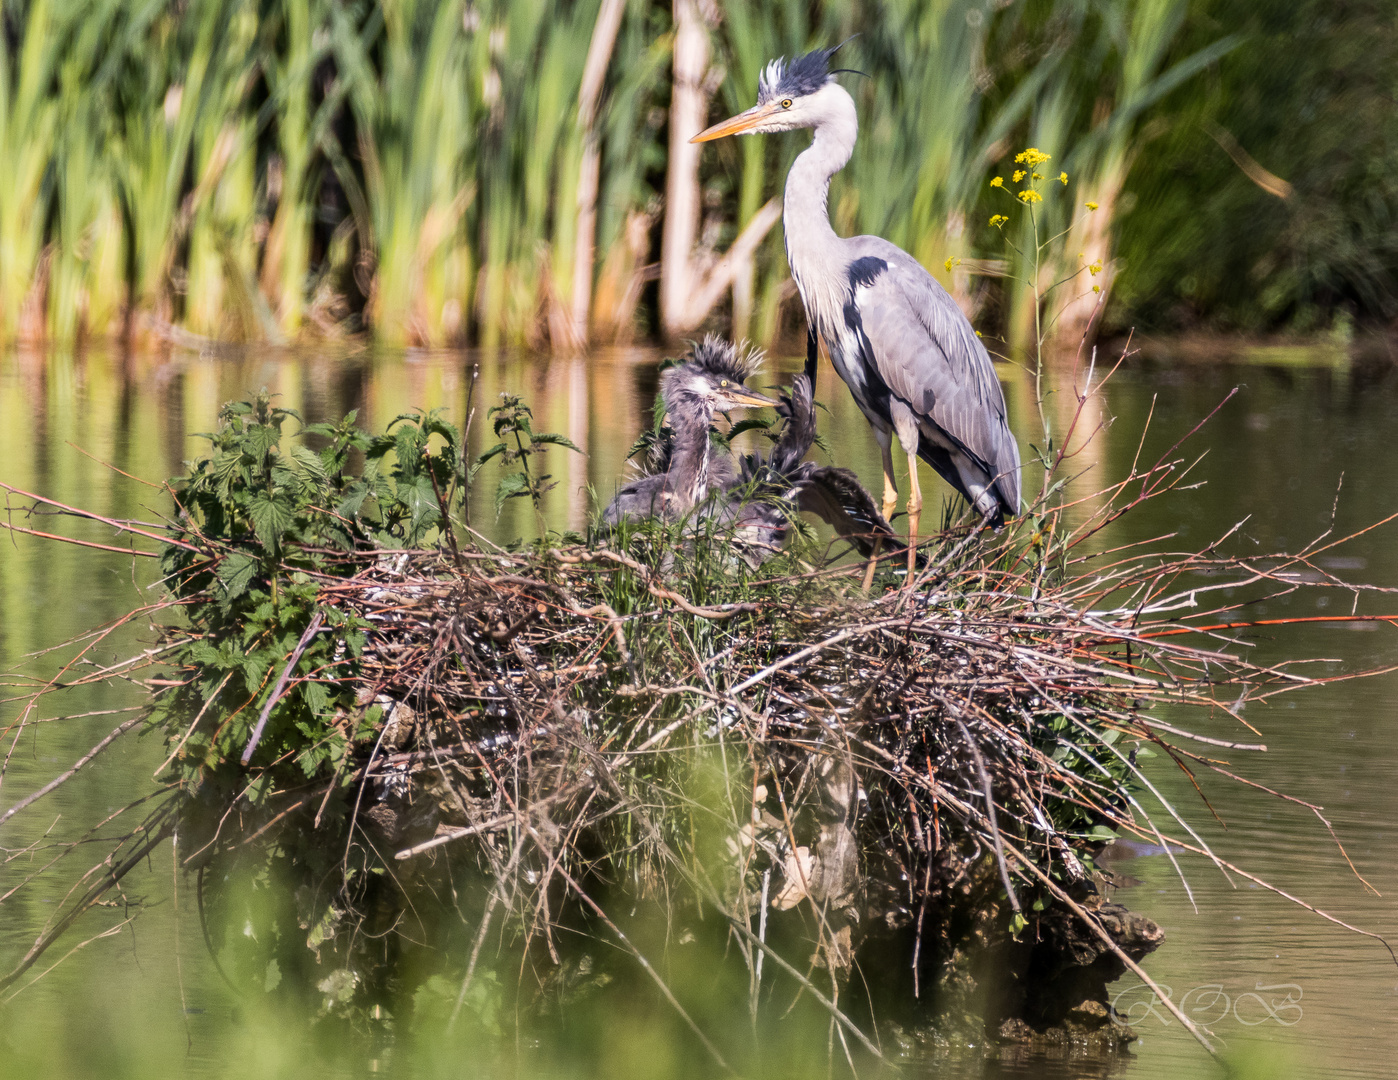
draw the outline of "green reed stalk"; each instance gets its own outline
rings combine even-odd
[[[300,329],[305,304],[311,259],[312,230],[316,208],[317,118],[312,115],[311,89],[314,70],[328,52],[328,41],[316,39],[316,31],[326,25],[327,15],[320,0],[282,0],[261,27],[263,68],[275,109],[276,157],[266,170],[266,199],[276,206],[262,254],[261,289],[281,331],[292,336]]]
[[[257,254],[252,235],[258,210],[254,154],[255,120],[247,101],[256,72],[257,58],[252,48],[257,35],[256,11],[251,0],[229,0],[221,41],[208,70],[193,132],[194,189],[185,199],[180,212],[189,225],[184,323],[197,334],[241,340],[258,339],[264,334],[254,286]]]
[[[1112,277],[1112,229],[1127,175],[1142,145],[1141,122],[1145,110],[1240,44],[1237,35],[1225,36],[1165,68],[1170,48],[1179,35],[1189,8],[1187,0],[1144,0],[1132,5],[1110,5],[1102,10],[1100,53],[1109,58],[1104,66],[1113,76],[1116,89],[1108,112],[1098,109],[1092,129],[1070,161],[1077,183],[1078,202],[1093,201],[1100,207],[1096,213],[1078,218],[1050,264],[1058,277],[1076,267],[1080,251],[1086,261],[1099,260],[1106,268],[1099,280],[1100,293],[1065,291],[1050,313],[1050,331],[1060,350],[1074,349],[1082,339],[1109,290]]]
[[[9,32],[0,33],[0,154],[5,162],[6,182],[0,186],[0,331],[12,338],[21,332],[21,314],[38,274],[44,238],[44,220],[50,182],[48,167],[56,147],[59,117],[58,103],[48,91],[61,59],[61,42],[69,29],[61,3],[56,11],[52,0],[33,0],[27,11],[17,49],[13,51]]]
[[[434,5],[424,0],[397,0],[374,10],[358,27],[338,8],[334,16],[333,48],[338,67],[347,84],[349,104],[356,120],[364,185],[374,230],[371,252],[376,264],[367,315],[377,337],[388,343],[441,343],[446,302],[441,274],[435,272],[445,243],[454,236],[473,191],[460,164],[474,138],[475,98],[466,67],[466,45],[460,0],[450,0]]]

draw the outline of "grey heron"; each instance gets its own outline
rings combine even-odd
[[[709,434],[715,414],[746,406],[775,406],[778,401],[747,389],[743,382],[754,372],[762,354],[755,350],[745,351],[713,335],[708,335],[686,361],[667,370],[661,378],[661,395],[672,435],[662,445],[652,472],[621,488],[604,510],[601,520],[609,525],[652,517],[675,521],[689,513],[713,491],[722,490],[732,484],[736,474],[730,457],[714,455]]]
[[[958,305],[920,263],[889,241],[873,236],[838,237],[830,224],[826,202],[831,178],[850,160],[859,128],[855,104],[828,68],[833,49],[819,49],[790,61],[772,60],[760,77],[757,105],[694,136],[691,142],[704,142],[731,135],[813,129],[812,143],[794,161],[786,179],[783,216],[787,259],[807,316],[813,360],[815,334],[824,341],[834,366],[872,427],[881,450],[884,475],[883,514],[891,515],[898,497],[892,454],[894,434],[909,459],[909,581],[914,564],[922,497],[917,475],[917,458],[925,460],[994,527],[1020,508],[1019,450],[1007,423],[1005,401],[989,355]]]
[[[782,547],[791,514],[809,510],[831,525],[866,557],[874,553],[876,543],[895,543],[896,536],[871,497],[849,470],[803,461],[816,436],[812,379],[801,373],[779,402],[745,389],[743,383],[755,369],[760,358],[710,334],[681,365],[669,369],[662,378],[661,395],[670,428],[652,449],[652,471],[624,486],[603,511],[602,520],[606,526],[653,517],[674,521],[692,513],[701,518],[714,517],[734,530],[760,558]],[[786,423],[769,454],[745,454],[735,463],[729,455],[715,455],[709,433],[715,413],[742,405],[774,404]]]

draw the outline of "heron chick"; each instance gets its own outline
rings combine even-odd
[[[657,517],[666,520],[682,519],[714,491],[726,489],[736,477],[730,457],[714,454],[709,434],[715,414],[743,407],[776,406],[778,401],[745,388],[744,381],[756,371],[762,355],[758,349],[745,350],[714,335],[707,335],[686,360],[662,374],[660,391],[672,437],[662,442],[653,462],[654,471],[622,487],[603,511],[602,520],[606,524]]]
[[[880,544],[896,544],[896,535],[852,471],[804,461],[816,437],[812,379],[801,373],[779,402],[746,389],[742,383],[754,372],[761,356],[711,335],[683,362],[662,375],[661,396],[669,428],[651,451],[651,472],[625,485],[602,512],[604,525],[648,519],[675,520],[691,515],[730,527],[740,556],[755,566],[783,547],[791,520],[801,511],[812,511],[869,558]],[[731,455],[715,453],[710,436],[714,414],[740,406],[773,404],[786,423],[768,454],[745,454],[735,463]]]
[[[811,330],[823,340],[833,364],[872,427],[882,452],[884,476],[883,513],[890,516],[898,499],[891,447],[895,434],[909,464],[909,582],[914,563],[922,499],[917,473],[917,459],[925,460],[973,506],[987,524],[997,526],[1018,512],[1020,499],[1019,452],[1007,422],[1004,398],[990,357],[958,305],[922,265],[891,242],[875,236],[839,237],[830,224],[826,202],[831,178],[850,160],[859,129],[855,103],[829,70],[830,49],[819,49],[789,62],[775,59],[761,74],[756,106],[695,135],[691,142],[704,142],[732,135],[813,129],[812,144],[795,159],[786,179],[783,217],[787,257]],[[865,587],[874,572],[871,559]]]

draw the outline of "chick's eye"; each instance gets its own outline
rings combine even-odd
[[[793,103],[791,99],[784,99],[781,103],[781,107],[785,109],[791,108]]]

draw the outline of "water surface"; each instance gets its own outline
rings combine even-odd
[[[651,414],[659,354],[636,348],[563,359],[504,354],[279,354],[51,355],[20,351],[0,357],[0,481],[113,517],[157,521],[168,509],[160,491],[137,482],[175,475],[204,445],[193,433],[213,430],[220,403],[267,388],[311,423],[356,411],[372,430],[415,408],[441,408],[459,423],[470,415],[473,452],[487,445],[484,416],[503,390],[523,394],[534,407],[536,429],[563,432],[587,454],[551,451],[544,518],[552,528],[579,528],[624,473],[626,452]],[[1239,393],[1177,453],[1198,461],[1191,476],[1204,486],[1152,502],[1115,525],[1104,543],[1174,535],[1160,546],[1198,548],[1240,522],[1232,550],[1262,552],[1301,545],[1328,529],[1351,533],[1398,509],[1397,372],[1265,363],[1171,366],[1134,358],[1084,408],[1077,431],[1102,430],[1077,456],[1072,494],[1084,496],[1126,473],[1132,460],[1155,461],[1237,387]],[[1231,1049],[1259,1047],[1291,1075],[1388,1077],[1398,1056],[1398,969],[1382,948],[1196,858],[1180,858],[1195,897],[1192,905],[1167,859],[1146,849],[1113,865],[1136,881],[1119,899],[1159,921],[1169,936],[1146,970],[1190,1004]],[[1210,817],[1187,777],[1159,758],[1150,765],[1160,786],[1223,856],[1342,919],[1398,940],[1397,777],[1398,678],[1385,676],[1314,689],[1247,712],[1270,749],[1265,755],[1231,755],[1232,769],[1258,782],[1322,806],[1358,870],[1382,896],[1363,888],[1310,810],[1212,777],[1201,780],[1222,821]],[[4,1040],[44,1041],[55,1074],[107,1071],[146,1075],[378,1071],[378,1058],[328,1066],[320,1048],[259,1037],[260,1023],[228,993],[208,960],[186,881],[174,876],[168,847],[125,886],[148,910],[129,925],[121,905],[92,914],[37,970],[109,927],[0,1013],[0,1075],[7,1074]],[[53,674],[52,658],[24,658],[129,611],[154,571],[123,556],[9,536],[0,538],[0,668]],[[1142,1037],[1122,1061],[1079,1057],[928,1064],[926,1075],[1167,1078],[1220,1075],[1188,1037],[1127,980],[1120,1004]],[[0,829],[0,858],[52,834],[64,836],[150,788],[160,749],[151,741],[124,740],[84,776]],[[53,775],[117,722],[140,693],[109,690],[68,696],[67,712],[103,714],[28,728],[13,748],[0,790],[0,810]],[[1398,640],[1389,626],[1341,622],[1250,636],[1257,659],[1318,656],[1317,670],[1333,675],[1396,661]],[[826,366],[816,391],[833,460],[855,469],[872,490],[881,484],[877,447],[847,393]],[[1398,537],[1390,524],[1324,557],[1338,575],[1398,589]],[[0,967],[24,951],[60,897],[43,887],[23,891],[0,907]],[[496,521],[489,466],[471,504],[472,525],[501,540],[534,534],[534,511],[516,499]],[[1001,369],[1014,426],[1024,446],[1043,441],[1031,377],[1008,365]],[[1254,610],[1257,617],[1344,613],[1347,595],[1295,594]],[[117,546],[125,543],[110,527],[64,519],[11,515],[14,524]],[[137,623],[104,638],[89,658],[103,664],[155,635]],[[1060,433],[1075,409],[1072,381],[1060,375],[1044,411]],[[1238,737],[1237,725],[1226,717],[1174,716],[1210,734]],[[0,895],[35,865],[25,856],[0,866]],[[768,365],[773,384],[800,367],[791,357]],[[925,472],[922,483],[934,508],[947,489]],[[10,724],[18,705],[0,703],[0,727]]]

